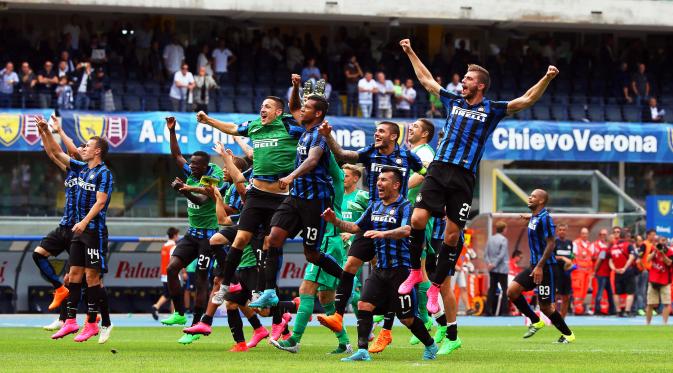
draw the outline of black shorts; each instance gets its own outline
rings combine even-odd
[[[219,233],[225,237],[229,243],[229,245],[232,245],[238,231],[238,225],[230,225],[232,226],[227,226],[218,232]]]
[[[266,235],[269,233],[271,224],[272,217],[277,209],[287,196],[287,195],[276,194],[262,191],[253,187],[246,193],[246,201],[240,214],[238,223],[239,229],[249,232],[257,232],[260,225]]]
[[[223,246],[219,249],[212,249],[214,259],[217,261],[217,267],[213,271],[213,276],[220,277],[224,277],[224,270],[227,253],[226,247],[227,248],[230,246]]]
[[[627,270],[624,274],[615,274],[615,280],[614,278],[615,286],[615,294],[620,295],[626,294],[629,295],[633,295],[635,292],[636,282],[636,278],[634,274],[631,270]]]
[[[572,280],[570,274],[564,271],[559,268],[559,280],[556,287],[556,290],[559,295],[568,295],[572,294]]]
[[[196,271],[207,271],[211,268],[213,253],[210,246],[209,239],[205,238],[197,238],[190,235],[186,235],[178,241],[172,255],[180,258],[185,266],[187,266],[193,261],[198,258],[197,263]]]
[[[162,293],[161,295],[167,298],[170,298],[170,294],[168,286],[168,284],[166,281],[162,281]]]
[[[246,267],[248,268],[237,269],[236,274],[236,280],[242,285],[242,290],[235,293],[227,293],[224,300],[241,305],[246,305],[252,298],[252,291],[256,289],[258,273],[256,267]]]
[[[331,204],[329,200],[318,199],[308,200],[303,199],[292,196],[288,196],[277,209],[271,220],[271,226],[276,226],[288,232],[288,237],[295,237],[301,230],[304,247],[319,251],[326,228],[326,222],[322,219],[321,215]]]
[[[108,258],[107,254],[108,250],[108,237],[106,231],[99,232],[91,229],[87,229],[80,234],[73,234],[70,250],[70,257],[69,261],[70,266],[78,266],[98,270],[101,274],[107,272],[108,268],[107,266]]]
[[[375,256],[375,249],[374,242],[372,239],[364,237],[362,233],[358,233],[355,237],[348,251],[348,256],[352,256],[358,258],[364,262],[368,262],[372,260]]]
[[[462,229],[465,225],[468,219],[472,201],[475,182],[475,177],[473,173],[466,169],[459,166],[442,162],[433,161],[429,166],[420,190],[415,202],[415,207],[426,209],[435,217],[443,217],[444,215]]]
[[[515,278],[514,281],[521,285],[526,291],[536,289],[540,304],[549,304],[555,302],[555,297],[556,285],[558,284],[560,275],[558,266],[555,264],[546,264],[543,269],[543,278],[542,283],[538,285],[534,283],[533,278],[531,275],[533,268],[528,268],[519,273]]]
[[[61,225],[47,234],[42,240],[39,246],[48,251],[51,256],[56,256],[60,255],[64,251],[68,252],[70,248],[73,236],[72,228],[66,226]]]
[[[399,295],[398,290],[399,286],[406,280],[409,273],[409,268],[404,268],[382,269],[376,268],[365,282],[361,294],[360,301],[369,303],[375,306],[374,314],[378,315],[394,311],[399,319],[406,319],[414,316],[417,308],[417,302],[415,290],[411,293],[406,295]]]

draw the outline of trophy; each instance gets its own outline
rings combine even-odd
[[[325,92],[326,82],[324,79],[320,79],[314,86],[312,78],[304,83],[302,100],[304,104],[311,95],[317,95],[325,98]]]
[[[309,96],[313,94],[313,88],[314,90],[313,83],[313,79],[309,79],[304,82],[302,99],[302,103],[306,102]]]

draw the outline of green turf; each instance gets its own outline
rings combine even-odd
[[[108,344],[98,345],[96,339],[83,344],[74,343],[71,336],[63,340],[53,341],[49,339],[51,333],[35,328],[0,328],[0,371],[65,372],[160,372],[254,372],[258,371],[290,373],[299,372],[328,373],[360,371],[377,372],[419,372],[423,371],[444,372],[527,372],[642,371],[665,371],[671,368],[671,327],[653,326],[632,327],[578,327],[574,330],[577,337],[576,344],[560,345],[551,343],[560,336],[552,327],[546,328],[529,340],[522,340],[525,327],[464,327],[459,330],[464,346],[452,354],[430,362],[421,360],[423,347],[407,345],[410,334],[406,329],[396,328],[393,332],[394,342],[383,354],[373,355],[373,362],[341,363],[338,356],[325,355],[336,346],[336,339],[325,329],[317,327],[308,328],[303,339],[300,353],[295,355],[275,349],[264,341],[256,348],[246,353],[228,353],[233,340],[227,328],[215,327],[213,334],[187,347],[175,343],[180,336],[179,328],[116,328]],[[356,343],[355,328],[349,328],[352,343]],[[250,329],[246,328],[246,335],[250,337]]]

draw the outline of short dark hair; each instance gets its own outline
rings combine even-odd
[[[208,163],[210,162],[210,155],[207,153],[203,151],[197,151],[193,153],[192,156],[199,156],[205,158]]]
[[[169,238],[173,237],[173,236],[178,234],[179,232],[178,228],[172,227],[168,228],[168,229],[166,233],[168,237]]]
[[[278,107],[279,108],[282,110],[284,110],[285,106],[285,104],[284,100],[277,96],[268,96],[264,99],[268,99],[274,101]]]
[[[479,83],[480,83],[484,84],[484,88],[483,92],[486,93],[488,90],[490,86],[490,75],[487,69],[475,64],[468,64],[468,72],[472,72],[473,71],[478,73],[479,79]]]
[[[396,182],[400,183],[400,189],[402,183],[403,177],[401,171],[397,168],[387,166],[389,167],[385,167],[381,168],[381,170],[379,174],[381,174],[385,172],[390,172],[394,174],[394,182]]]
[[[109,150],[109,146],[108,142],[104,137],[98,136],[94,136],[89,139],[92,139],[96,141],[96,145],[101,151],[100,156],[102,160],[106,159]]]
[[[431,142],[434,137],[434,133],[435,129],[434,123],[429,119],[425,118],[419,118],[418,121],[420,121],[422,124],[423,129],[428,132],[428,140],[427,138],[428,143]]]
[[[654,229],[650,229],[646,231],[646,235],[649,235],[651,233],[655,233],[656,235],[656,230]]]
[[[325,117],[329,108],[329,104],[326,99],[322,96],[314,94],[312,94],[306,99],[314,101],[315,105],[315,111],[319,111],[323,114],[318,118],[322,121]]]
[[[248,166],[247,162],[244,158],[238,157],[233,157],[233,162],[236,167],[241,171],[243,171],[248,168]]]
[[[396,141],[399,141],[400,137],[400,130],[398,124],[394,122],[388,121],[382,121],[377,124],[379,125],[386,125],[390,128],[392,133],[396,135],[397,135],[397,137]]]
[[[512,252],[511,258],[515,258],[517,256],[521,256],[522,254],[522,252],[520,250],[516,249]]]

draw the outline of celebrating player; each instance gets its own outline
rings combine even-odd
[[[572,292],[572,288],[571,273],[574,259],[573,242],[566,237],[568,227],[567,224],[559,224],[557,227],[557,237],[555,241],[554,255],[559,267],[559,280],[555,287],[561,301],[561,306],[560,314],[564,319],[568,311],[570,296]]]
[[[411,209],[410,203],[399,193],[404,181],[400,169],[384,166],[380,171],[377,186],[379,200],[371,205],[356,223],[346,222],[336,217],[335,212],[328,208],[323,215],[324,219],[330,222],[343,231],[355,234],[363,232],[363,236],[373,240],[377,258],[376,267],[370,277],[366,280],[358,306],[358,351],[349,357],[342,359],[342,361],[367,361],[371,360],[367,347],[374,313],[395,312],[402,323],[410,329],[425,345],[424,359],[435,359],[438,348],[420,319],[415,316],[416,307],[414,294],[400,295],[395,291],[408,275],[409,266],[408,236],[410,231],[409,220]]]
[[[524,338],[530,338],[546,325],[533,310],[522,295],[524,291],[536,290],[542,312],[550,319],[553,324],[562,334],[556,343],[570,343],[575,341],[575,337],[560,314],[555,308],[555,286],[558,282],[559,276],[559,269],[554,255],[555,237],[555,227],[552,219],[545,207],[548,202],[548,195],[544,190],[535,189],[528,198],[528,207],[532,213],[531,217],[521,216],[529,220],[528,227],[528,239],[530,251],[530,267],[518,274],[510,284],[507,290],[507,295],[510,300],[519,310],[523,314],[530,319],[531,324]]]

